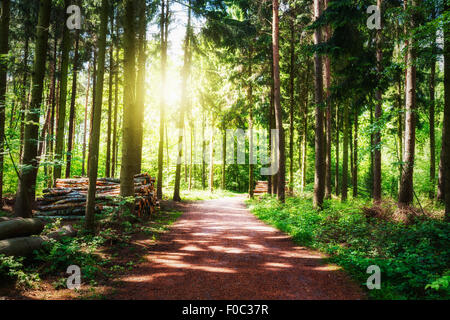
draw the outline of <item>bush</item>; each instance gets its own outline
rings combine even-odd
[[[362,207],[368,204],[358,199],[346,204],[332,199],[325,202],[323,211],[319,212],[313,209],[311,199],[288,198],[283,206],[274,198],[268,196],[258,200],[249,200],[252,211],[260,218],[292,236],[294,240],[303,245],[318,249],[330,255],[330,261],[340,265],[363,284],[367,279],[367,266],[378,265],[382,272],[382,290],[370,290],[371,298],[388,299],[448,299],[450,295],[449,289],[450,235],[450,223],[432,219],[420,220],[408,225],[401,223],[367,217],[363,214]]]

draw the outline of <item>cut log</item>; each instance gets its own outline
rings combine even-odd
[[[58,241],[65,237],[75,237],[77,233],[72,226],[65,226],[55,231],[50,233],[46,236],[21,237],[4,240],[0,241],[0,254],[3,254],[7,256],[27,256],[32,255],[33,251],[38,250],[42,248],[43,244],[51,239]]]
[[[11,220],[8,221],[0,222],[0,240],[18,237],[28,236],[33,235],[40,234],[44,228],[45,224],[44,220],[38,219],[27,219],[20,218]]]

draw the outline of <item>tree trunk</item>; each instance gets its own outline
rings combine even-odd
[[[109,79],[108,102],[108,113],[107,132],[106,145],[107,145],[105,165],[105,177],[111,177],[111,149],[112,119],[113,115],[112,113],[113,105],[112,107],[113,99],[114,63],[114,42],[112,38],[114,31],[114,11],[112,11],[110,23],[111,27],[110,31],[111,39],[109,54]]]
[[[278,181],[277,190],[278,200],[284,203],[285,199],[285,176],[286,172],[285,163],[285,139],[282,116],[280,84],[279,49],[279,4],[278,0],[273,0],[273,18],[272,27],[273,54],[274,76],[274,105],[276,125],[279,137],[278,156]]]
[[[349,125],[350,127],[349,118],[349,114],[348,105],[346,102],[344,105],[344,124],[343,145],[343,149],[342,182],[342,188],[341,193],[342,193],[341,197],[342,201],[346,201],[347,200],[348,190],[348,158],[349,136]]]
[[[67,159],[65,177],[69,178],[71,174],[71,165],[74,135],[75,117],[75,107],[77,91],[77,75],[78,71],[79,49],[79,30],[77,30],[75,37],[75,50],[73,64],[73,78],[71,98],[70,112],[69,121],[69,127],[67,149]]]
[[[139,13],[139,31],[138,52],[138,69],[136,87],[137,118],[135,115],[137,122],[137,135],[136,158],[137,156],[135,173],[138,174],[142,171],[142,158],[143,136],[143,125],[145,106],[145,93],[146,83],[145,79],[146,75],[146,55],[147,41],[146,37],[147,25],[147,15],[146,17],[147,8],[145,0],[141,0],[140,3],[141,7]]]
[[[380,203],[382,195],[381,186],[381,132],[382,104],[381,76],[383,71],[382,64],[382,29],[377,30],[376,39],[376,52],[377,68],[378,86],[376,92],[376,98],[377,102],[375,108],[375,124],[374,141],[374,145],[372,146],[374,155],[373,182],[373,198],[375,203]],[[383,0],[377,0],[377,5],[381,13],[382,12]]]
[[[206,145],[205,126],[206,120],[205,113],[205,109],[206,108],[202,107],[202,173],[201,171],[202,189],[205,190],[206,188],[206,165],[205,161],[206,149]]]
[[[169,23],[166,21],[166,17],[165,10],[169,12],[168,3],[167,1],[167,8],[165,8],[165,0],[161,0],[161,23],[160,27],[161,39],[161,93],[162,92],[160,100],[160,136],[158,152],[158,168],[157,195],[158,199],[162,199],[163,173],[164,134],[165,120],[165,94],[164,96],[166,81],[166,73],[167,51],[167,35],[165,26]]]
[[[340,153],[339,146],[340,124],[340,121],[342,117],[339,116],[339,108],[337,104],[336,107],[336,121],[335,142],[336,145],[335,148],[335,154],[336,152],[335,159],[335,192],[338,197],[340,193],[339,184],[339,157]]]
[[[250,46],[249,51],[249,67],[248,72],[249,72],[248,76],[247,95],[247,100],[249,104],[249,164],[249,178],[248,193],[250,198],[253,198],[254,194],[254,169],[255,167],[253,159],[256,155],[253,154],[254,141],[253,124],[253,89],[252,76],[253,70],[252,68],[253,50],[252,46]]]
[[[293,193],[294,181],[294,165],[293,167],[294,159],[294,106],[295,102],[294,97],[295,92],[294,91],[295,67],[295,49],[294,44],[295,40],[294,36],[295,36],[294,24],[293,17],[290,21],[291,36],[290,43],[290,63],[289,86],[289,92],[290,96],[289,107],[289,120],[290,124],[289,139],[289,157],[290,161],[289,166],[289,191]]]
[[[331,91],[331,64],[330,57],[327,55],[324,59],[325,88],[326,96],[326,140],[325,144],[326,148],[325,157],[325,199],[331,199],[332,187],[332,181],[331,170],[332,160],[331,156],[332,134],[331,107],[331,97],[330,99]],[[330,27],[328,24],[325,28],[325,41],[329,41],[331,34]],[[327,10],[329,0],[324,0],[324,9]]]
[[[82,176],[86,175],[85,165],[86,159],[86,153],[87,133],[87,128],[88,108],[89,99],[90,87],[90,82],[91,84],[90,77],[91,66],[89,62],[87,80],[88,81],[87,86],[86,96],[85,105],[84,129],[83,138],[82,159]]]
[[[85,222],[87,230],[93,230],[94,225],[95,205],[96,186],[98,171],[98,162],[99,148],[100,132],[102,111],[103,91],[105,64],[106,40],[109,6],[108,0],[102,0],[100,19],[100,27],[98,43],[98,59],[97,76],[95,92],[95,104],[93,112],[93,124],[91,128],[89,147],[89,154],[88,158],[89,164],[89,185],[87,197]],[[133,195],[134,193],[134,182],[133,184]]]
[[[113,135],[113,140],[112,161],[111,176],[116,178],[116,171],[118,155],[118,109],[119,99],[118,101],[119,75],[119,57],[120,49],[118,44],[119,40],[119,24],[117,21],[116,26],[116,37],[115,41],[116,53],[116,58],[114,66],[115,86],[114,91],[114,112]]]
[[[0,18],[0,57],[1,55],[0,64],[0,210],[3,206],[3,183],[4,161],[4,150],[5,128],[6,100],[7,78],[7,69],[8,59],[6,59],[9,51],[9,34],[10,12],[10,0],[4,0],[2,8],[2,14]]]
[[[435,189],[436,181],[435,183],[436,175],[436,156],[435,133],[435,83],[436,61],[435,55],[436,53],[436,38],[434,34],[432,45],[432,53],[433,55],[431,59],[429,86],[430,103],[429,120],[430,158],[430,178],[431,186],[429,194],[429,199],[434,199],[435,195]],[[436,18],[435,17],[435,9],[433,6],[432,11],[432,19]]]
[[[180,192],[181,168],[183,152],[182,143],[183,145],[183,134],[185,127],[184,123],[185,119],[185,113],[187,105],[188,96],[187,83],[189,77],[190,69],[190,59],[191,51],[190,53],[191,15],[191,10],[188,6],[188,22],[186,30],[186,36],[184,45],[184,64],[182,72],[182,88],[178,127],[179,132],[178,143],[178,157],[176,166],[176,170],[174,190],[173,201],[181,201]]]
[[[445,153],[443,158],[445,167],[444,168],[444,183],[445,205],[445,221],[450,222],[450,158],[448,152],[450,149],[450,141],[448,133],[450,132],[450,64],[450,33],[447,27],[444,32],[444,101],[444,125],[443,123],[444,130],[447,134],[443,139]],[[446,12],[450,12],[450,3],[447,1],[444,8]]]
[[[0,240],[40,234],[43,230],[45,225],[45,221],[38,219],[33,219],[15,219],[7,221],[0,222]]]
[[[399,204],[402,206],[410,205],[413,200],[413,174],[414,164],[415,148],[416,102],[416,58],[415,39],[410,35],[407,53],[407,72],[405,88],[406,94],[406,100],[405,104],[406,108],[405,123],[405,148],[403,156],[403,170],[401,180],[399,196]],[[417,20],[416,13],[413,14],[410,20],[410,33],[417,27]],[[418,0],[411,0],[412,10],[417,10],[419,2]]]
[[[124,76],[123,113],[123,130],[122,157],[120,177],[121,183],[121,196],[125,197],[134,196],[134,176],[136,172],[136,160],[137,135],[136,137],[137,130],[136,126],[137,122],[135,115],[137,111],[136,94],[136,65],[135,61],[136,47],[135,39],[136,35],[135,25],[136,11],[134,0],[126,0],[124,3],[125,7],[124,26]]]
[[[69,53],[71,45],[71,39],[70,30],[64,26],[63,31],[61,62],[60,90],[59,97],[59,106],[56,131],[55,154],[54,181],[55,184],[56,179],[61,178],[62,164],[64,160],[63,154],[64,150],[64,137],[65,129],[66,111],[67,93],[68,77],[69,57]],[[64,0],[64,12],[70,4],[70,0]]]
[[[35,189],[36,177],[38,169],[37,165],[38,161],[37,156],[37,143],[39,131],[39,127],[40,109],[42,100],[43,84],[45,73],[48,39],[48,31],[51,7],[51,0],[40,0],[38,24],[36,31],[36,37],[35,54],[32,81],[32,94],[30,110],[26,117],[26,121],[24,131],[24,146],[22,160],[22,166],[19,180],[15,206],[14,210],[17,217],[31,217],[32,213],[32,208],[35,198]]]
[[[356,198],[358,195],[358,109],[356,108],[354,112],[354,137],[353,135],[354,140],[353,145],[353,183],[352,181],[353,187],[353,198]]]
[[[209,181],[209,191],[212,193],[214,190],[214,142],[214,132],[215,118],[214,120],[215,115],[213,113],[212,118],[211,130],[210,139],[210,152]]]
[[[316,52],[314,56],[315,70],[315,170],[314,193],[314,207],[321,209],[323,205],[324,194],[325,190],[325,167],[324,150],[325,152],[323,122],[324,116],[322,108],[323,100],[323,85],[322,64],[322,60],[319,54]],[[321,16],[321,0],[314,0],[314,15],[316,20]],[[321,29],[317,28],[314,33],[314,44],[317,46],[321,44]]]

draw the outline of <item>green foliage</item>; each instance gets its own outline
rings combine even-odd
[[[40,279],[38,274],[30,271],[23,265],[24,258],[17,258],[0,254],[0,279],[4,277],[11,279],[16,281],[16,286],[22,288],[35,288]]]
[[[448,283],[449,279],[448,266],[450,262],[450,227],[448,223],[436,220],[419,220],[409,225],[366,217],[362,212],[362,206],[367,204],[360,200],[354,200],[351,204],[330,200],[325,203],[325,208],[321,213],[314,210],[310,199],[288,198],[283,206],[274,198],[267,196],[260,201],[256,200],[249,201],[250,206],[255,215],[290,235],[300,244],[318,249],[330,255],[330,261],[342,266],[364,285],[367,278],[366,270],[369,265],[377,265],[382,269],[382,289],[369,291],[370,297],[378,299],[448,299],[450,295]]]

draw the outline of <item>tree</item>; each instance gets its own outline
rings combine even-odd
[[[62,48],[61,61],[61,76],[60,81],[59,104],[57,123],[56,133],[55,154],[55,160],[56,162],[54,170],[54,182],[61,177],[61,171],[63,159],[64,141],[64,137],[66,113],[67,91],[68,77],[69,57],[69,53],[71,45],[71,38],[70,31],[66,26],[63,30]],[[64,0],[64,12],[70,4],[70,0]]]
[[[95,103],[93,113],[93,120],[90,134],[89,149],[89,154],[88,158],[89,164],[89,185],[87,198],[85,226],[89,230],[93,230],[94,226],[96,192],[96,186],[98,171],[98,163],[99,147],[102,106],[103,97],[104,73],[105,69],[106,39],[108,20],[109,5],[108,0],[102,0],[100,12],[100,26],[98,42],[98,63],[96,76],[95,99]],[[133,186],[133,193],[134,191],[134,184]]]
[[[373,180],[373,192],[372,192],[375,203],[379,203],[381,200],[381,134],[381,130],[382,104],[382,93],[380,80],[383,71],[382,66],[382,29],[378,29],[376,35],[376,51],[377,69],[378,85],[375,96],[377,102],[375,108],[375,126],[373,151],[374,155]],[[377,5],[380,11],[382,17],[381,11],[382,13],[383,0],[377,0]]]
[[[413,177],[415,150],[416,104],[416,55],[415,40],[411,33],[418,25],[418,21],[417,12],[420,1],[418,0],[411,0],[411,7],[407,9],[413,12],[409,21],[409,33],[407,53],[407,64],[405,90],[406,94],[405,109],[406,107],[405,124],[405,148],[403,156],[403,169],[400,186],[399,197],[399,204],[403,206],[411,204],[413,199]]]
[[[332,191],[331,184],[331,166],[332,162],[331,155],[332,133],[331,110],[331,65],[330,56],[326,55],[324,59],[325,90],[326,92],[326,123],[325,148],[326,146],[325,155],[325,198],[330,200]],[[331,36],[331,29],[328,24],[325,28],[325,41],[329,41]],[[329,0],[324,0],[324,9],[326,10],[328,7]]]
[[[134,176],[136,172],[136,154],[135,149],[137,144],[136,129],[136,124],[137,120],[135,117],[137,110],[136,99],[136,64],[135,59],[136,47],[135,40],[136,36],[135,25],[135,10],[134,1],[130,0],[124,0],[125,15],[124,16],[124,34],[123,38],[124,46],[124,77],[123,114],[123,129],[122,158],[120,177],[120,182],[121,196],[125,197],[130,196],[134,196]]]
[[[113,94],[114,70],[114,56],[113,58],[114,50],[114,43],[113,39],[114,27],[114,10],[112,10],[111,19],[111,30],[110,28],[111,41],[109,51],[109,79],[108,102],[108,112],[107,135],[107,146],[105,166],[105,173],[106,177],[111,177],[111,144],[112,124],[113,110],[112,112]]]
[[[160,99],[160,125],[159,130],[160,135],[158,151],[158,166],[157,189],[157,196],[160,200],[162,197],[163,175],[163,171],[164,143],[165,114],[165,97],[164,93],[166,84],[166,76],[167,54],[168,21],[169,13],[169,2],[166,3],[165,0],[161,0],[161,5],[160,29],[161,37],[160,41],[161,51],[161,92],[163,92]]]
[[[9,34],[10,12],[10,0],[4,0],[2,7],[2,13],[0,19],[0,210],[3,206],[3,199],[2,201],[3,194],[4,150],[5,128],[6,93],[7,83],[7,67],[8,61],[7,57],[9,50]]]
[[[21,169],[19,175],[19,180],[14,211],[16,217],[31,217],[32,213],[32,208],[35,198],[35,187],[38,168],[37,149],[38,145],[37,143],[39,136],[39,122],[46,62],[48,41],[48,31],[51,7],[51,0],[40,0],[38,23],[36,31],[36,37],[35,52],[32,81],[33,85],[32,88],[30,108],[27,114],[24,130],[24,144]]]
[[[450,223],[450,158],[448,153],[450,149],[450,137],[448,133],[450,132],[450,34],[448,26],[444,31],[444,101],[444,114],[443,133],[445,130],[446,134],[442,140],[444,145],[443,150],[445,150],[445,153],[443,157],[444,161],[444,174],[445,206],[445,220]],[[450,12],[450,2],[446,0],[444,8],[446,12]]]
[[[182,160],[182,155],[183,133],[185,126],[185,114],[188,103],[188,93],[187,82],[189,77],[190,71],[191,49],[190,50],[191,26],[191,10],[189,5],[188,10],[188,21],[186,29],[186,36],[184,46],[184,64],[182,72],[182,90],[179,114],[178,131],[179,129],[178,146],[178,157],[176,167],[173,201],[181,201],[180,192],[181,166]]]
[[[285,138],[282,117],[282,111],[280,97],[281,93],[280,88],[279,46],[279,4],[278,0],[273,0],[272,4],[273,8],[272,33],[273,49],[273,59],[274,81],[274,104],[276,127],[278,131],[279,138],[278,149],[278,166],[279,170],[277,174],[278,175],[277,188],[277,197],[279,201],[284,202],[285,200]]]
[[[79,30],[77,30],[75,37],[75,50],[73,62],[73,78],[70,109],[69,122],[68,140],[67,145],[67,159],[65,177],[69,179],[71,172],[71,165],[73,146],[74,135],[75,119],[75,107],[77,92],[77,80],[79,57]]]
[[[316,208],[322,208],[325,189],[325,163],[324,154],[325,150],[324,139],[324,132],[323,128],[324,118],[322,107],[323,101],[323,86],[322,63],[321,55],[316,51],[314,55],[315,73],[315,168],[314,191],[314,197],[313,201]],[[317,21],[321,14],[321,0],[314,0],[314,16]],[[321,43],[321,31],[320,27],[317,27],[314,32],[314,44],[318,47]]]
[[[146,47],[147,19],[146,15],[147,9],[145,0],[140,0],[140,11],[138,25],[139,30],[138,51],[138,68],[136,88],[136,97],[137,111],[136,120],[138,121],[136,129],[137,140],[136,153],[136,168],[135,170],[136,174],[141,173],[142,159],[143,131],[143,123],[145,107],[145,92],[146,58]]]

